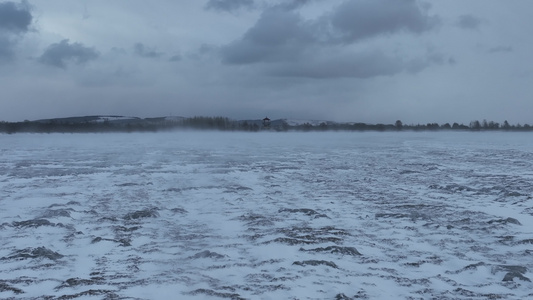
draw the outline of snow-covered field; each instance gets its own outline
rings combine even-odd
[[[30,134],[0,135],[0,298],[45,299],[478,299],[524,299],[533,297],[533,137],[526,133],[395,132],[277,133],[172,132],[136,134]]]

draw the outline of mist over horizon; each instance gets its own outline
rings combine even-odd
[[[229,120],[237,122],[248,121],[260,121],[264,118],[268,118],[274,120],[288,121],[289,123],[302,124],[307,123],[317,125],[321,123],[334,123],[343,124],[362,123],[370,125],[382,124],[393,125],[399,121],[403,124],[410,126],[424,125],[429,124],[437,124],[441,126],[448,124],[458,124],[468,126],[473,122],[488,123],[494,123],[501,127],[505,122],[514,126],[531,125],[530,123],[513,122],[513,120],[504,120],[500,122],[499,120],[473,119],[467,122],[448,121],[440,123],[435,121],[421,122],[405,122],[402,120],[390,120],[383,122],[374,122],[376,123],[363,122],[356,120],[343,121],[322,119],[290,118],[271,118],[266,115],[263,117],[257,116],[235,119],[225,116],[218,115],[210,116],[201,115],[187,116],[180,116],[176,115],[166,116],[158,116],[154,115],[145,117],[129,115],[109,115],[98,114],[94,115],[85,115],[63,116],[48,118],[44,118],[33,120],[26,119],[22,120],[10,121],[0,120],[0,122],[5,122],[16,123],[25,122],[56,121],[80,118],[93,117],[104,119],[115,118],[136,119],[145,120],[165,118],[174,119],[188,119],[200,117],[211,118],[226,118]]]

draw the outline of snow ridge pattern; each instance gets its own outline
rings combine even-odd
[[[118,134],[21,134],[0,136],[0,299],[408,299],[524,299],[533,297],[533,143],[527,133],[427,133],[405,132],[249,133],[189,131],[185,132]]]

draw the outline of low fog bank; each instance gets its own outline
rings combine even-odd
[[[280,119],[272,120],[267,117],[263,119],[235,120],[224,117],[207,117],[199,116],[190,118],[180,117],[167,117],[145,118],[117,116],[87,116],[83,117],[75,117],[47,119],[32,121],[27,120],[23,122],[0,122],[0,132],[9,134],[25,132],[38,133],[52,133],[56,132],[67,133],[147,132],[153,132],[183,130],[192,130],[241,131],[248,132],[271,131],[281,132],[292,131],[426,131],[533,131],[533,127],[528,124],[510,124],[506,119],[502,124],[492,121],[473,121],[468,124],[450,123],[440,124],[436,123],[418,124],[404,124],[401,120],[397,120],[392,124],[371,124],[356,122],[346,122],[342,123],[322,120],[308,120]]]
[[[40,134],[28,133],[3,135],[4,148],[14,149],[19,148],[48,149],[72,149],[77,148],[86,149],[119,148],[130,147],[150,149],[163,149],[167,147],[188,147],[193,151],[201,150],[226,152],[242,148],[252,153],[269,154],[285,151],[288,144],[300,150],[323,148],[352,147],[359,149],[370,148],[378,145],[390,147],[404,148],[407,144],[411,147],[441,144],[444,148],[449,146],[455,148],[476,148],[482,146],[513,149],[533,146],[533,141],[526,132],[514,132],[492,131],[483,132],[461,131],[457,132],[453,131],[354,131],[310,132],[292,131],[284,132],[262,131],[255,133],[250,132],[216,131],[196,130],[191,129],[160,132],[101,133],[70,134],[60,133]]]

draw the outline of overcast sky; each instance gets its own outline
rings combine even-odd
[[[226,116],[233,119],[285,118],[382,123],[393,123],[400,118],[404,123],[451,122],[468,123],[473,120],[518,123],[533,123],[533,0],[448,0],[434,1],[400,0],[126,0],[121,1],[95,0],[50,0],[0,1],[0,120],[17,121],[59,117],[108,114],[145,117],[160,116]]]

